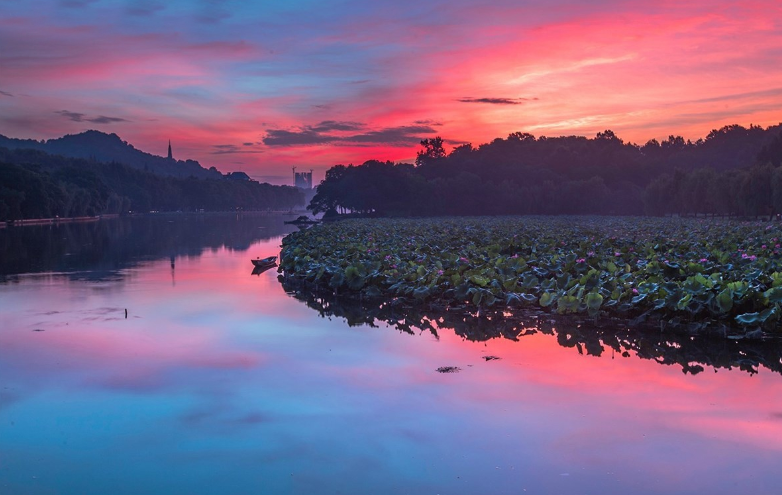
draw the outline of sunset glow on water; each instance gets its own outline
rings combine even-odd
[[[176,255],[173,271],[169,256],[151,255],[119,260],[113,275],[92,279],[82,271],[21,274],[7,277],[0,290],[0,494],[316,493],[641,493],[776,493],[781,478],[775,460],[782,449],[782,376],[762,367],[753,375],[737,369],[684,374],[681,367],[604,352],[601,357],[582,355],[545,334],[472,343],[443,328],[436,339],[431,333],[404,334],[379,322],[377,327],[350,327],[340,318],[325,319],[282,290],[275,269],[253,277],[249,258],[277,253],[284,228],[279,221],[265,221],[271,237],[255,234],[248,248],[204,243],[200,255]],[[171,250],[198,250],[172,239]],[[436,373],[441,366],[458,366],[458,374]],[[145,219],[137,219],[131,228],[139,232]]]

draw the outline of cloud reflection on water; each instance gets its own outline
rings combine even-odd
[[[680,364],[663,366],[651,360],[606,351],[599,357],[561,346],[556,336],[539,333],[514,340],[496,338],[474,342],[446,327],[432,332],[400,333],[377,320],[377,327],[348,327],[340,317],[324,318],[283,291],[273,270],[253,277],[248,257],[274,250],[279,240],[259,241],[245,251],[220,248],[192,258],[176,258],[176,285],[171,284],[168,258],[141,262],[120,270],[122,281],[97,281],[111,290],[92,290],[97,282],[22,276],[18,283],[0,286],[0,493],[199,493],[517,493],[521,492],[614,493],[735,493],[736,483],[748,492],[766,493],[781,480],[775,459],[782,448],[782,377],[761,366],[754,376],[736,369],[684,374]],[[460,366],[460,374],[438,374],[439,366]],[[115,319],[126,306],[131,317]],[[487,354],[502,358],[485,362]]]

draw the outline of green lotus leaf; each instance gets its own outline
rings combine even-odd
[[[599,309],[602,304],[604,299],[602,295],[598,293],[593,292],[586,295],[585,297],[585,301],[587,308],[596,310]]]
[[[603,297],[601,294],[592,292],[585,296],[585,301],[587,308],[587,310],[590,316],[596,316],[603,302]]]
[[[765,297],[770,303],[778,303],[782,302],[782,287],[777,286],[770,289],[763,293]]]
[[[677,309],[682,310],[686,309],[688,305],[692,300],[694,296],[690,293],[689,293],[685,295],[680,299],[679,300],[676,305]]]
[[[557,301],[557,312],[561,314],[570,313],[574,313],[578,311],[580,304],[578,297],[566,295],[561,297]]]
[[[720,312],[725,313],[729,312],[733,307],[733,292],[728,287],[722,291],[716,296],[716,302]]]
[[[747,313],[736,316],[735,321],[741,325],[748,326],[756,326],[761,325],[767,321],[772,315],[776,314],[777,309],[776,307],[772,307],[761,312]]]
[[[556,297],[554,294],[547,292],[543,294],[542,294],[539,301],[540,306],[545,307],[547,307],[551,305],[554,301]]]

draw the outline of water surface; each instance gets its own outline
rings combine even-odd
[[[777,461],[782,449],[782,375],[763,364],[742,367],[732,343],[710,348],[708,355],[730,357],[700,360],[703,373],[683,373],[683,363],[652,359],[642,343],[625,356],[607,347],[599,356],[546,333],[473,341],[441,324],[436,333],[413,326],[409,334],[377,319],[374,326],[351,326],[333,312],[319,312],[284,291],[274,269],[252,276],[250,258],[278,253],[281,236],[291,230],[278,216],[177,215],[0,231],[3,276],[0,286],[0,494],[512,494],[533,493],[624,494],[777,494],[782,478]],[[442,366],[459,366],[459,373],[437,373]]]

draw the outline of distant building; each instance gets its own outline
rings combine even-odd
[[[294,186],[298,188],[307,190],[312,189],[312,181],[313,169],[308,172],[296,172],[296,167],[293,167],[294,182]]]
[[[171,145],[171,141],[169,139],[168,148],[168,152],[167,159],[169,160],[173,160],[172,149]]]
[[[249,181],[252,179],[245,173],[240,171],[238,172],[233,172],[229,173],[224,177],[229,180],[240,181]]]

